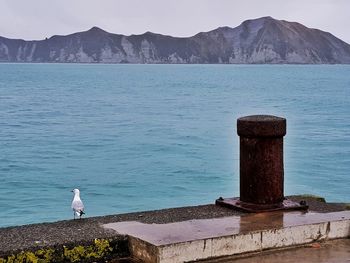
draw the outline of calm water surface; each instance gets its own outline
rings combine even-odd
[[[0,64],[0,226],[5,226],[73,218],[70,208],[72,189],[76,187],[81,189],[86,208],[87,216],[92,216],[178,206],[212,203],[219,196],[238,196],[239,173],[238,138],[236,134],[236,119],[241,116],[253,114],[272,114],[287,118],[287,135],[285,139],[285,194],[311,193],[324,196],[329,201],[350,201],[350,66],[331,65],[327,66],[274,65],[111,65],[52,64]]]

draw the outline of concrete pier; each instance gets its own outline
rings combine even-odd
[[[350,230],[350,211],[327,213],[311,213],[278,211],[269,213],[244,215],[219,218],[194,220],[165,224],[143,224],[139,222],[123,222],[107,224],[103,227],[113,229],[119,233],[130,236],[131,253],[146,263],[168,263],[187,262],[220,257],[292,246],[296,246],[318,241],[340,238],[348,238]]]
[[[42,262],[99,262],[103,261],[120,262],[183,262],[191,260],[211,260],[215,257],[238,255],[243,252],[255,251],[259,253],[266,250],[322,241],[328,239],[350,237],[350,211],[345,210],[349,207],[344,204],[329,204],[324,202],[319,198],[304,196],[288,197],[295,202],[306,201],[310,207],[309,212],[305,213],[297,212],[273,212],[270,217],[266,214],[249,214],[214,205],[205,205],[108,216],[30,225],[16,227],[0,228],[0,262]],[[147,253],[156,261],[149,261],[143,256]]]

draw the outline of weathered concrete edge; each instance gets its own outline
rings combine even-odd
[[[350,237],[350,220],[340,220],[304,225],[293,226],[284,228],[256,231],[250,233],[238,234],[213,238],[177,243],[170,245],[155,246],[145,241],[131,237],[130,249],[132,255],[146,262],[161,263],[187,262],[206,259],[216,258],[266,250],[282,248],[294,247],[314,242],[325,240]]]
[[[156,263],[160,261],[159,256],[159,247],[156,246],[144,240],[131,236],[129,236],[129,247],[131,255],[135,258],[142,260],[142,261]]]
[[[6,234],[9,229],[13,229],[18,233],[17,238],[21,239],[25,235],[33,235],[32,231],[22,232],[26,228],[37,228],[39,234],[54,230],[60,233],[65,234],[69,233],[69,237],[73,233],[71,228],[80,227],[87,225],[88,232],[94,234],[86,236],[86,232],[78,230],[79,240],[66,241],[60,242],[66,238],[55,240],[47,245],[38,244],[37,246],[30,245],[25,247],[18,245],[11,249],[0,249],[0,263],[7,262],[16,262],[16,259],[28,259],[33,258],[41,262],[43,258],[53,258],[55,262],[60,262],[56,259],[62,258],[64,251],[64,247],[68,251],[77,248],[73,251],[78,251],[82,249],[81,247],[90,251],[93,247],[95,240],[107,240],[113,248],[115,242],[120,249],[106,253],[104,257],[107,259],[111,257],[118,258],[129,256],[129,245],[127,237],[113,234],[107,235],[89,231],[97,225],[119,221],[139,220],[148,223],[165,223],[204,218],[215,218],[240,214],[237,212],[212,205],[195,206],[172,208],[153,211],[144,211],[125,214],[96,217],[87,218],[81,221],[68,220],[63,221],[5,228],[0,228],[0,234]],[[350,203],[338,203],[340,204],[322,202],[319,198],[311,195],[289,196],[295,201],[306,200],[310,203],[310,209],[314,211],[321,212],[341,211],[350,209]],[[38,235],[32,240],[41,240],[41,234]],[[20,241],[10,236],[11,240]],[[3,243],[9,238],[3,238]],[[90,261],[96,261],[92,256]],[[5,261],[11,257],[12,261]],[[85,258],[83,261],[88,262]]]
[[[212,258],[245,253],[250,252],[301,245],[321,240],[350,237],[350,220],[341,220],[339,221],[318,223],[310,225],[293,226],[285,228],[257,231],[240,235],[235,235],[209,239],[199,242],[198,246],[193,250],[189,248],[188,244],[180,244],[180,249],[176,251],[181,254],[181,261],[185,261],[196,260],[206,258]],[[164,247],[160,249],[160,262],[176,262],[171,260],[169,260],[169,255],[172,249],[171,247]],[[187,248],[187,253],[181,252]],[[184,256],[190,257],[192,258],[184,258]],[[195,245],[192,242],[191,246]]]
[[[276,256],[279,260],[279,262],[283,261],[279,254],[286,252],[292,252],[296,251],[300,249],[311,248],[313,253],[318,253],[319,256],[321,256],[322,250],[331,244],[337,244],[338,242],[342,243],[343,242],[347,242],[347,244],[350,244],[350,237],[348,238],[341,238],[325,240],[320,240],[316,242],[309,243],[293,246],[277,248],[270,249],[259,251],[250,252],[229,256],[225,256],[207,259],[187,262],[188,263],[195,263],[193,262],[200,263],[198,262],[207,263],[221,263],[234,262],[242,260],[261,258],[262,262],[263,261],[269,262],[263,257],[270,256]],[[303,262],[308,259],[308,255],[306,252],[305,257]],[[287,260],[290,259],[291,255],[285,259]],[[298,261],[292,255],[294,261]],[[334,259],[338,259],[336,256]],[[300,262],[300,257],[299,260]],[[314,262],[316,261],[311,261]]]

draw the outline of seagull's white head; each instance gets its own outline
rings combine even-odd
[[[80,194],[80,193],[79,189],[74,189],[71,191],[75,194]]]

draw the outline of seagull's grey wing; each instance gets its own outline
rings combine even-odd
[[[82,201],[80,200],[76,200],[72,202],[72,209],[75,211],[84,211],[84,206]]]

